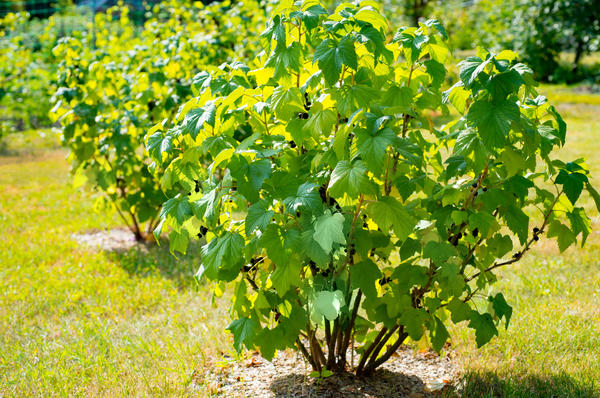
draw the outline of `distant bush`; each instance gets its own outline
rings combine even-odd
[[[36,128],[52,125],[47,113],[51,109],[50,98],[53,88],[53,84],[55,69],[51,49],[54,42],[48,35],[46,31],[40,31],[36,41],[41,45],[35,45],[29,40],[31,36],[26,33],[26,28],[29,24],[29,16],[25,14],[9,14],[0,20],[0,137],[14,131],[21,131],[25,129]]]
[[[95,189],[105,193],[98,203],[107,209],[116,209],[125,224],[129,226],[138,240],[148,240],[159,221],[159,211],[167,193],[173,188],[169,178],[158,179],[151,171],[156,167],[145,155],[144,136],[150,127],[159,122],[167,123],[177,117],[179,106],[190,99],[195,75],[203,69],[218,69],[219,65],[236,57],[247,58],[254,54],[258,37],[255,29],[265,21],[265,12],[256,2],[248,1],[242,5],[219,3],[205,7],[200,3],[185,5],[173,1],[154,6],[142,30],[137,28],[129,21],[128,7],[115,7],[95,16],[95,33],[90,29],[72,37],[62,38],[54,50],[55,57],[59,60],[58,87],[54,95],[53,115],[63,128],[63,144],[71,150],[69,158],[76,181],[80,183],[86,181]],[[173,179],[182,170],[170,168],[162,172],[173,173]]]

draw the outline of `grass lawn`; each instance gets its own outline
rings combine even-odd
[[[189,395],[190,381],[212,359],[224,353],[234,357],[228,336],[222,330],[229,320],[225,305],[214,306],[210,286],[196,283],[192,277],[197,265],[197,247],[187,256],[174,259],[163,246],[151,248],[148,253],[138,250],[117,254],[78,247],[70,235],[93,229],[118,226],[117,216],[93,213],[95,196],[70,187],[64,151],[53,147],[52,133],[47,133],[46,137],[30,139],[19,134],[8,138],[8,146],[0,162],[0,396],[130,395],[161,396]],[[596,231],[589,238],[585,249],[572,248],[560,255],[551,242],[540,245],[519,264],[503,271],[503,278],[497,288],[502,290],[515,309],[510,327],[481,350],[475,350],[474,336],[462,326],[454,328],[452,347],[447,351],[465,371],[464,397],[499,396],[529,397],[534,396],[581,397],[600,396],[600,219],[593,212]],[[562,154],[569,159],[585,156],[600,186],[600,95],[547,86],[541,90],[556,101],[569,126],[568,143]],[[594,101],[572,100],[579,95],[593,96]],[[207,388],[202,394],[211,395]]]

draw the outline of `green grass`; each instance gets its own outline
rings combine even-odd
[[[197,265],[197,246],[186,256],[174,259],[163,245],[147,251],[133,250],[123,253],[110,253],[79,247],[70,236],[74,233],[117,226],[119,221],[114,215],[93,213],[94,196],[70,187],[65,152],[55,147],[55,140],[50,133],[43,137],[30,133],[7,138],[7,151],[0,158],[0,396],[139,396],[183,396],[191,394],[190,381],[199,379],[207,366],[223,352],[233,356],[230,337],[222,330],[229,320],[225,305],[214,306],[210,286],[196,284],[192,277]],[[600,395],[600,233],[593,232],[585,249],[572,248],[560,255],[551,242],[540,245],[519,264],[503,271],[501,281],[496,288],[503,291],[515,310],[510,327],[481,350],[476,350],[472,333],[463,326],[453,328],[453,345],[449,352],[464,371],[463,397],[588,397]],[[587,157],[597,185],[600,181],[600,107],[568,100],[578,90],[544,86],[542,93],[563,92],[559,106],[569,125],[568,145],[560,154],[568,158]],[[595,213],[595,230],[600,231],[600,221]],[[202,394],[209,395],[211,390],[202,389]]]
[[[196,264],[192,255],[176,262],[164,247],[152,248],[147,254],[134,250],[121,254],[100,252],[79,247],[71,238],[71,234],[97,228],[106,228],[116,225],[116,217],[92,213],[93,198],[68,186],[68,168],[62,151],[53,151],[0,158],[0,326],[0,396],[38,396],[95,395],[112,396],[139,395],[163,396],[184,395],[194,371],[201,367],[206,358],[231,347],[222,329],[228,314],[222,309],[212,307],[210,288],[195,285],[192,277]]]

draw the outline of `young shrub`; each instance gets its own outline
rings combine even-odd
[[[0,18],[0,139],[12,132],[51,126],[48,114],[50,107],[50,101],[53,73],[55,69],[53,61],[46,51],[52,47],[54,43],[46,32],[36,37],[37,42],[33,44],[27,34],[27,30],[32,28],[28,13],[22,13],[14,14],[10,13]]]
[[[76,181],[87,181],[96,189],[107,194],[101,199],[108,208],[114,208],[138,240],[150,240],[159,220],[159,212],[166,193],[175,188],[165,179],[159,181],[149,168],[151,162],[145,152],[144,134],[155,124],[162,121],[166,123],[177,115],[178,105],[192,97],[192,77],[208,65],[221,63],[239,54],[239,34],[230,23],[247,24],[251,28],[259,25],[264,14],[255,2],[249,2],[242,7],[219,4],[204,8],[201,4],[182,6],[173,1],[167,5],[155,5],[155,15],[147,21],[141,34],[127,16],[127,7],[118,8],[113,17],[113,10],[96,15],[94,45],[89,36],[62,39],[53,52],[60,59],[58,89],[54,97],[56,104],[52,111],[63,127],[62,143],[71,150],[69,157]],[[253,47],[248,45],[240,51],[250,51]]]
[[[554,108],[536,93],[531,69],[515,62],[513,52],[483,53],[460,62],[460,81],[444,92],[446,65],[450,60],[445,29],[435,20],[399,30],[390,41],[385,37],[389,25],[372,2],[343,3],[330,15],[317,2],[282,2],[263,33],[264,51],[252,70],[240,64],[198,77],[202,92],[182,110],[184,121],[171,130],[155,133],[171,143],[156,150],[156,162],[174,158],[203,179],[194,193],[172,197],[164,206],[163,220],[184,243],[201,229],[206,238],[198,276],[221,282],[215,292],[222,292],[225,282],[231,286],[234,320],[229,327],[236,349],[256,348],[270,360],[278,349],[298,348],[316,371],[342,372],[352,368],[359,375],[370,374],[408,340],[428,339],[435,350],[440,351],[449,337],[446,322],[468,322],[480,347],[496,335],[499,321],[508,326],[512,311],[501,292],[484,298],[490,305],[471,305],[496,279],[495,270],[518,261],[541,236],[556,237],[561,250],[589,235],[590,221],[576,203],[584,187],[600,200],[588,181],[588,172],[582,160],[569,163],[553,159],[552,151],[565,143],[566,126]],[[347,364],[350,347],[355,347],[361,357],[356,366]],[[212,162],[207,170],[193,160],[199,153]],[[441,129],[435,122],[442,113],[449,122]],[[189,183],[184,173],[174,178]],[[459,114],[448,112],[451,103]],[[148,149],[155,148],[152,134]]]

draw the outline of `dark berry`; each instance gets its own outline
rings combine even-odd
[[[327,201],[326,191],[327,189],[325,185],[324,185],[320,187],[319,188],[319,193],[321,198],[324,203]]]
[[[484,191],[482,192],[487,192],[488,188],[486,187],[485,186],[482,190]]]
[[[538,241],[539,240],[539,236],[536,235],[533,237],[534,241]]]
[[[540,231],[538,227],[534,227],[533,229],[533,233],[536,234],[540,232],[538,231]]]
[[[350,253],[351,256],[353,256],[356,252],[357,251],[353,248],[351,248]]]
[[[208,232],[208,228],[207,228],[203,226],[200,227],[200,232],[203,236],[204,235]]]
[[[297,145],[296,144],[293,140],[289,142],[291,148],[296,148]]]
[[[343,118],[339,121],[342,123],[347,123],[348,122],[348,118]]]
[[[459,232],[457,236],[457,238],[458,240],[462,238],[463,236],[463,234]]]
[[[379,284],[382,286],[388,283],[391,279],[387,277],[386,277],[379,279]]]
[[[301,216],[301,212],[299,211],[296,212],[296,217],[300,217]]]
[[[363,224],[363,228],[366,228],[364,229],[368,228],[368,225],[365,221]]]
[[[475,228],[472,232],[473,237],[477,237],[479,232],[478,229],[479,228]]]
[[[475,181],[472,185],[473,188],[477,188],[478,187],[478,183],[476,182]]]

